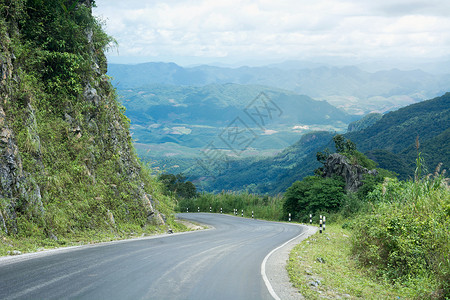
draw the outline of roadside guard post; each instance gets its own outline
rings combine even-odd
[[[319,232],[322,233],[322,227],[323,223],[322,219],[322,215],[320,215],[320,219],[319,223],[320,227],[319,225],[320,229],[319,227]]]

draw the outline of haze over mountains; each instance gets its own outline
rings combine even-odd
[[[226,127],[233,123],[235,119],[242,120],[242,126],[251,128],[256,134],[262,136],[251,146],[260,149],[281,149],[293,143],[298,139],[299,133],[313,129],[324,128],[331,130],[343,130],[355,117],[348,114],[336,108],[325,101],[316,101],[307,96],[299,95],[289,91],[262,86],[231,84],[213,84],[202,87],[196,86],[148,85],[146,87],[119,91],[123,97],[123,103],[127,109],[127,115],[131,118],[135,140],[140,143],[155,143],[174,142],[184,146],[195,148],[203,147],[207,144]],[[263,106],[261,114],[271,113],[267,118],[264,128],[260,128],[246,113],[246,109],[252,109],[252,102],[260,96],[264,96],[263,101],[272,106],[270,112]],[[281,145],[279,141],[268,143],[268,139],[278,138],[282,140]]]
[[[341,67],[325,66],[302,68],[291,61],[290,63],[261,67],[249,67],[229,68],[203,65],[201,66],[184,68],[173,63],[148,63],[133,65],[126,65],[110,64],[108,74],[114,78],[114,84],[121,90],[137,88],[151,84],[162,84],[192,86],[202,86],[210,84],[221,84],[228,83],[262,85],[289,90],[299,94],[307,95],[317,100],[326,100],[331,104],[343,109],[352,114],[365,114],[371,112],[383,112],[444,94],[450,85],[450,74],[432,74],[420,70],[406,71],[395,69],[371,73],[354,66]],[[292,68],[287,67],[291,64]]]
[[[318,165],[314,154],[326,147],[332,148],[331,138],[336,132],[344,133],[348,130],[350,139],[354,139],[358,147],[383,167],[396,172],[404,179],[410,174],[414,158],[413,144],[418,133],[424,146],[424,155],[429,158],[430,168],[442,161],[447,166],[446,151],[439,145],[448,145],[444,142],[448,134],[448,94],[436,100],[420,102],[446,93],[450,88],[450,75],[428,73],[420,70],[402,71],[397,69],[373,72],[364,71],[355,66],[339,67],[312,64],[305,68],[293,61],[264,67],[245,67],[233,68],[210,66],[182,67],[172,63],[149,63],[134,65],[123,65],[111,64],[108,71],[127,111],[136,148],[140,156],[165,172],[186,174],[202,189],[210,191],[231,190],[245,190],[258,193],[281,193],[295,181],[311,174]],[[236,131],[250,134],[249,142],[241,143],[236,149]],[[207,153],[216,155],[209,170],[202,165]],[[253,115],[267,121],[262,128],[247,110],[255,108],[258,113]],[[437,153],[434,157],[430,152],[432,148]],[[411,104],[405,109],[396,110]]]

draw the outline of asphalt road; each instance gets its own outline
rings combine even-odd
[[[43,253],[0,259],[0,299],[60,299],[65,298],[88,299],[186,299],[196,300],[207,299],[239,299],[252,300],[273,299],[263,279],[261,271],[263,260],[271,251],[287,241],[302,233],[303,228],[295,225],[248,219],[218,214],[200,213],[185,213],[178,216],[182,218],[211,225],[214,229],[121,242],[79,247],[60,251]]]

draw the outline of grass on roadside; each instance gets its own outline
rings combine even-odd
[[[376,279],[371,275],[358,268],[355,261],[350,258],[351,238],[351,231],[342,228],[339,224],[331,224],[326,226],[326,231],[322,234],[317,233],[301,243],[294,248],[291,253],[287,268],[290,278],[294,286],[299,289],[301,294],[307,299],[331,298],[364,299],[413,299],[417,291],[412,287],[397,286],[389,283],[380,281]]]
[[[139,226],[129,226],[119,229],[117,228],[108,232],[103,230],[102,232],[93,230],[89,231],[81,231],[77,233],[72,233],[60,238],[56,240],[43,236],[41,237],[32,236],[28,237],[6,236],[0,236],[0,256],[17,255],[26,253],[35,252],[63,247],[76,246],[89,244],[93,244],[112,241],[130,239],[166,233],[169,227],[174,232],[180,232],[193,230],[184,224],[176,221],[164,226],[153,226],[149,225],[142,228]]]

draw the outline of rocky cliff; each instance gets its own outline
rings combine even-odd
[[[59,235],[65,235],[87,230],[121,230],[129,225],[141,227],[164,224],[165,217],[160,212],[171,214],[172,200],[161,195],[159,185],[140,164],[134,152],[129,131],[129,121],[124,115],[124,109],[120,104],[106,74],[107,65],[104,52],[113,40],[103,32],[99,22],[91,15],[92,1],[84,0],[75,2],[60,0],[33,1],[22,0],[0,0],[0,219],[0,234],[35,236],[57,239]]]
[[[369,170],[357,164],[352,164],[348,161],[347,157],[343,155],[338,153],[330,154],[323,167],[322,177],[332,177],[335,175],[343,177],[345,181],[345,191],[356,192],[363,184],[363,176],[366,174],[376,175],[378,171],[374,170]]]

